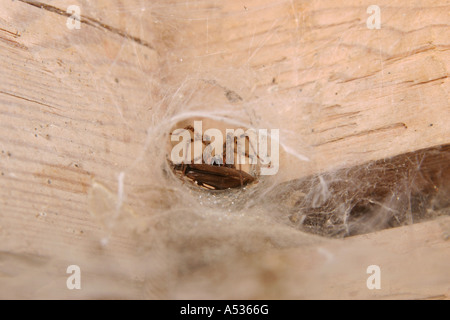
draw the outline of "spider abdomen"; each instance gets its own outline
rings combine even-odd
[[[185,177],[199,185],[207,189],[214,190],[224,190],[230,188],[235,188],[244,186],[254,181],[256,179],[246,172],[237,169],[224,166],[219,166],[204,164],[188,164],[184,165],[175,165],[175,171]]]

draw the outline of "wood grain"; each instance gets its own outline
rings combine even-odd
[[[379,1],[382,17],[381,30],[369,30],[366,26],[368,4],[357,1],[279,1],[259,0],[219,2],[211,0],[199,1],[37,1],[23,0],[0,2],[0,249],[8,267],[0,270],[0,281],[5,281],[0,297],[8,297],[10,292],[22,297],[53,297],[50,291],[60,283],[52,271],[66,273],[61,269],[72,256],[85,260],[102,251],[104,260],[126,264],[124,273],[114,270],[106,273],[94,290],[79,293],[78,297],[108,296],[108,290],[94,291],[116,279],[131,279],[134,272],[147,279],[148,288],[140,291],[132,281],[123,287],[123,297],[190,297],[191,280],[182,278],[179,285],[160,284],[179,271],[183,263],[161,249],[157,255],[163,262],[148,265],[139,259],[132,231],[115,231],[110,235],[108,247],[101,249],[100,240],[108,233],[90,212],[89,192],[97,181],[109,189],[103,193],[112,205],[120,186],[120,174],[125,172],[124,185],[128,213],[143,218],[149,230],[174,230],[166,224],[151,220],[170,209],[185,207],[167,179],[163,144],[174,117],[182,118],[196,112],[206,116],[224,114],[226,119],[262,128],[280,128],[284,148],[276,184],[313,174],[352,166],[450,142],[450,119],[448,70],[450,58],[448,1]],[[448,241],[437,240],[438,235],[424,226],[411,226],[417,234],[417,247],[398,240],[405,228],[360,237],[367,246],[377,242],[376,255],[391,244],[379,239],[390,238],[414,256],[424,254],[430,262],[428,271],[420,269],[417,274],[422,278],[433,277],[432,285],[407,282],[399,272],[389,273],[393,284],[387,292],[374,295],[359,290],[353,295],[356,277],[349,273],[324,296],[333,297],[345,291],[344,297],[393,297],[422,298],[434,295],[448,297],[448,274],[437,257],[448,253]],[[33,263],[22,268],[23,283],[44,272],[53,281],[47,292],[40,282],[19,286],[10,281],[8,269],[29,257]],[[81,30],[71,30],[66,27],[67,8],[74,4],[81,7]],[[348,259],[358,256],[360,245],[356,239],[328,245],[346,252]],[[101,262],[89,264],[90,274],[102,274]],[[403,269],[419,261],[406,258],[395,262]],[[306,297],[300,291],[286,293],[285,297]],[[144,277],[147,266],[158,280]],[[379,260],[396,270],[389,257]],[[266,253],[269,260],[285,253]],[[309,162],[301,161],[295,155],[307,156]],[[229,91],[243,99],[230,99]],[[298,267],[295,260],[287,273]],[[163,273],[166,260],[172,261]],[[439,225],[431,221],[432,231]],[[291,252],[292,257],[305,253]]]

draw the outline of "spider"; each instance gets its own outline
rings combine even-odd
[[[221,158],[219,154],[212,157],[209,164],[187,164],[183,163],[179,164],[172,164],[176,174],[186,178],[201,187],[208,190],[223,190],[231,188],[243,187],[244,186],[255,181],[255,177],[242,170],[241,164],[239,164],[239,169],[233,164],[226,163],[226,142],[223,143],[223,153]],[[211,143],[211,141],[202,141],[202,144],[208,147]],[[185,129],[194,132],[194,128],[189,125],[183,129]],[[252,147],[249,139],[246,135],[246,138],[249,142],[249,146]],[[237,137],[234,137],[234,143],[237,144]],[[245,152],[245,156],[249,158],[248,152]],[[194,142],[192,137],[190,143]]]

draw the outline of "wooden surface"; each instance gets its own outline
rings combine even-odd
[[[280,128],[283,147],[280,172],[274,179],[278,183],[320,172],[359,164],[450,142],[449,79],[449,1],[381,1],[381,30],[369,30],[366,25],[368,3],[357,1],[297,1],[136,1],[4,1],[0,5],[0,258],[6,266],[0,270],[0,280],[7,284],[0,289],[0,296],[53,297],[55,287],[68,297],[74,294],[58,287],[60,278],[64,285],[65,263],[84,264],[91,274],[101,274],[106,262],[91,258],[99,255],[119,268],[107,269],[97,284],[73,297],[195,297],[189,288],[202,284],[197,275],[205,264],[222,262],[211,248],[201,262],[181,255],[183,238],[172,238],[171,232],[192,236],[177,219],[198,223],[196,219],[179,214],[167,219],[164,213],[192,205],[171,186],[164,173],[166,133],[176,121],[197,115],[223,117],[228,120],[264,128]],[[383,255],[380,263],[389,265],[391,286],[376,294],[354,289],[360,278],[350,271],[342,280],[324,282],[316,288],[330,286],[324,297],[448,297],[449,242],[441,236],[440,221],[428,225],[387,231],[362,237],[362,243],[376,244],[374,253]],[[327,244],[331,251],[345,252],[349,270],[363,266],[368,260],[357,263],[361,248],[358,239]],[[312,242],[312,252],[321,246],[316,241],[275,224],[266,228],[287,231],[289,240],[279,240],[275,247],[284,248]],[[417,270],[420,279],[430,279],[431,283],[406,281],[399,270],[421,261],[423,254],[431,259],[427,270]],[[66,26],[68,5],[81,6],[81,30],[69,30]],[[382,251],[398,241],[404,260]],[[278,270],[298,277],[296,261]],[[223,230],[220,224],[213,227],[217,235],[205,233],[204,238],[213,237],[219,244]],[[145,259],[140,259],[143,239],[157,246],[149,248]],[[284,297],[305,297],[304,288],[315,287],[310,283]],[[264,256],[298,257],[299,253],[258,253]],[[417,238],[413,244],[400,237],[414,229]],[[254,291],[241,289],[235,297],[255,297]],[[249,252],[268,249],[255,241]],[[274,233],[262,228],[255,239],[265,241],[264,232]],[[52,279],[48,287],[32,278]],[[234,288],[227,288],[222,296],[233,297]],[[238,235],[247,231],[229,222]],[[197,281],[193,285],[186,275],[195,274]],[[270,270],[279,266],[267,257]],[[100,245],[102,239],[108,239],[107,247]],[[138,216],[138,220],[130,222],[128,216]],[[224,275],[234,271],[224,267]],[[311,297],[319,297],[321,292],[313,292]],[[268,298],[276,291],[266,290]],[[241,225],[251,225],[252,218]],[[124,286],[115,282],[123,278]]]
[[[80,265],[82,269],[82,291],[70,291],[65,288],[67,265],[77,260],[72,256],[61,259],[2,252],[0,256],[0,279],[2,286],[0,298],[48,298],[52,299],[111,298],[234,299],[440,299],[450,299],[450,287],[448,271],[448,251],[450,247],[450,219],[446,217],[430,222],[334,241],[322,240],[306,241],[303,237],[296,248],[276,249],[267,248],[258,252],[229,254],[226,259],[212,259],[208,264],[195,266],[193,272],[185,272],[184,267],[164,263],[165,270],[153,263],[155,257],[160,259],[162,255],[157,255],[148,260],[142,255],[119,259],[103,252],[98,256],[92,255]],[[368,277],[367,268],[372,265],[380,266],[381,290],[369,290],[366,285]],[[284,230],[285,236],[289,237],[289,230]],[[114,261],[117,265],[112,268],[110,263]],[[145,260],[145,270],[141,267]]]
[[[205,299],[211,296],[226,299],[245,299],[249,297],[259,299],[426,299],[450,299],[448,267],[449,233],[450,219],[446,218],[432,222],[383,231],[369,235],[359,236],[340,241],[326,242],[316,245],[299,248],[265,252],[225,265],[203,269],[183,280],[177,298],[188,298],[192,296]],[[366,283],[369,276],[366,272],[369,265],[378,265],[381,270],[381,290],[368,290]],[[212,281],[206,283],[201,281],[205,272],[213,275]]]

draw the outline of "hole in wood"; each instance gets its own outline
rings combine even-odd
[[[256,145],[257,141],[253,137],[251,132],[244,128],[231,128],[227,124],[209,119],[191,119],[177,123],[171,130],[169,135],[170,139],[169,143],[168,160],[174,172],[181,180],[186,181],[206,190],[224,190],[232,188],[242,188],[257,181],[259,174],[259,166]]]
[[[354,167],[292,181],[283,184],[275,189],[281,190],[270,197],[270,202],[275,204],[279,210],[285,212],[290,224],[305,231],[329,237],[346,237],[419,222],[450,214],[450,145],[444,145],[400,155],[389,159],[380,160]]]

